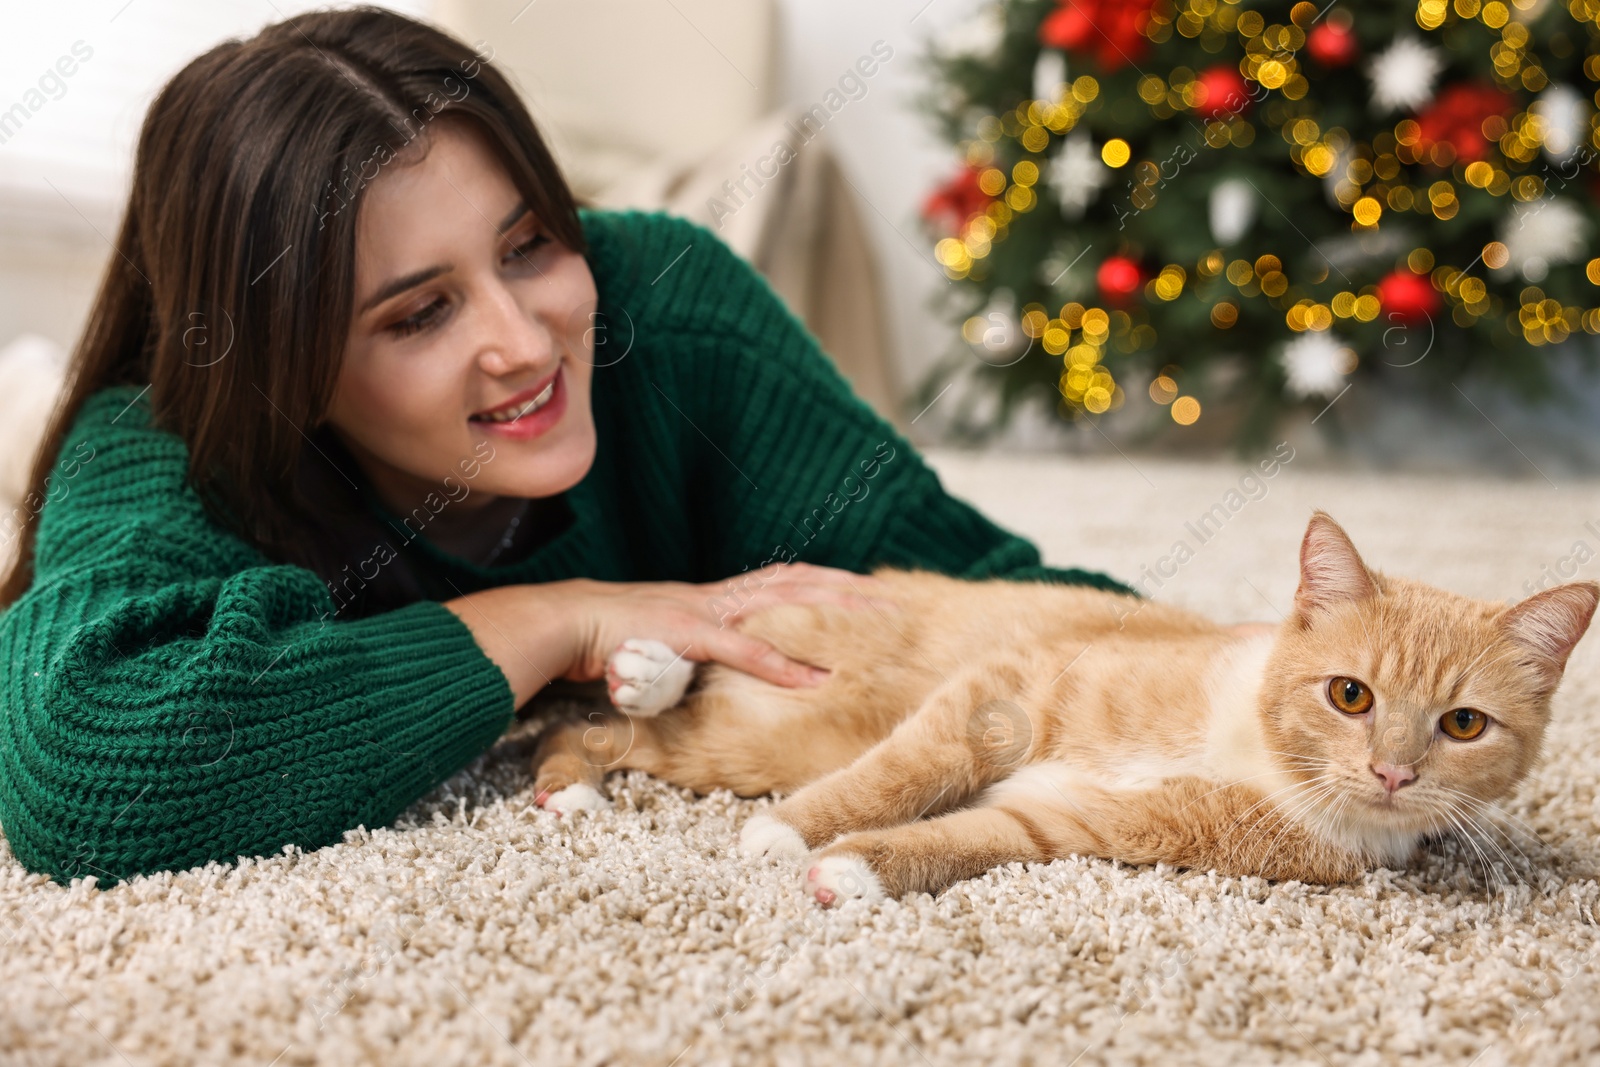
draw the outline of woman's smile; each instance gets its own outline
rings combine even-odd
[[[544,384],[519,393],[500,405],[474,414],[468,418],[477,431],[493,436],[521,440],[528,440],[540,436],[559,422],[567,408],[567,391],[563,384],[565,376],[562,369],[558,369]]]

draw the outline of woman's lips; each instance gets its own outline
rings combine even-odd
[[[532,439],[542,434],[559,422],[566,408],[567,391],[563,369],[558,369],[549,382],[518,395],[506,403],[470,418],[471,425],[482,432],[505,438],[520,440]],[[513,413],[521,410],[521,415],[503,422],[480,417],[492,413]],[[542,395],[548,391],[548,398]]]
[[[557,374],[553,373],[548,379],[534,387],[519,393],[508,400],[491,408],[474,413],[468,418],[472,421],[488,421],[493,422],[504,421],[527,414],[548,402]]]

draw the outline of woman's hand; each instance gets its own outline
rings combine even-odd
[[[603,678],[607,659],[620,643],[634,637],[653,638],[683,652],[685,657],[698,662],[716,661],[782,686],[818,685],[828,671],[791,659],[767,643],[727,625],[766,607],[787,603],[835,604],[866,609],[886,584],[870,576],[804,563],[774,564],[760,571],[712,583],[657,582],[619,583],[579,579],[485,590],[443,604],[462,618],[484,650],[505,672],[518,708],[547,682],[559,677],[581,682]]]

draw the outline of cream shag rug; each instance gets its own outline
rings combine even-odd
[[[1496,850],[1441,843],[1416,872],[1377,871],[1355,886],[1331,889],[1077,859],[995,870],[942,895],[822,913],[800,897],[796,869],[746,863],[731,848],[742,820],[767,805],[722,795],[701,799],[638,775],[611,779],[615,810],[561,821],[533,807],[526,736],[510,737],[388,827],[353,831],[340,846],[133,880],[107,892],[82,882],[67,890],[22,871],[0,844],[0,1062],[20,1064],[476,1064],[1102,1064],[1573,1064],[1600,1055],[1600,931],[1596,927],[1600,773],[1600,633],[1581,643],[1559,696],[1545,763],[1506,808],[1516,827]],[[1234,464],[975,457],[948,453],[933,457],[949,488],[1038,540],[1049,562],[1093,566],[1134,581],[1184,539],[1197,554],[1148,592],[1229,620],[1275,619],[1293,595],[1297,541],[1313,505],[1330,509],[1374,566],[1491,599],[1513,598],[1576,550],[1600,551],[1600,484],[1502,482],[1319,473],[1306,457],[1257,482]],[[1227,521],[1203,545],[1187,525],[1218,503]]]

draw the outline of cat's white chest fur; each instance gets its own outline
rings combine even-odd
[[[1268,794],[1293,784],[1277,768],[1270,755],[1260,722],[1258,703],[1265,667],[1275,642],[1273,634],[1263,634],[1233,643],[1209,672],[1206,683],[1209,717],[1201,763],[1205,777],[1231,782],[1249,782]]]

